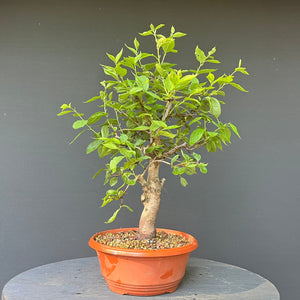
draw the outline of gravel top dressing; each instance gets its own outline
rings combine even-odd
[[[167,249],[181,247],[191,243],[184,237],[179,235],[163,232],[165,231],[158,231],[155,238],[148,240],[137,240],[137,235],[138,231],[132,230],[131,231],[112,233],[106,233],[102,235],[99,235],[94,239],[98,242],[104,245],[121,248],[128,249],[154,249],[152,250],[161,249]]]

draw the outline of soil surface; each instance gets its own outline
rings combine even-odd
[[[129,231],[112,233],[107,233],[102,235],[98,235],[95,239],[99,243],[110,246],[128,249],[151,249],[155,250],[160,249],[167,249],[181,247],[189,244],[190,242],[184,237],[179,235],[163,232],[165,231],[158,231],[155,238],[148,240],[149,239],[142,240],[138,240],[137,236],[138,232],[134,230]]]

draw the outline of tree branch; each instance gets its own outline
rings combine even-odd
[[[148,168],[146,168],[143,173],[136,176],[136,178],[140,183],[142,186],[143,187],[147,185],[147,183],[145,179],[144,180],[144,176]]]
[[[173,99],[171,99],[168,103],[166,110],[162,119],[162,121],[165,121],[167,118],[170,112],[172,107]]]
[[[179,150],[183,148],[186,148],[187,147],[187,143],[185,141],[183,144],[175,146],[175,147],[165,153],[162,154],[163,157],[168,157],[175,153]]]
[[[123,192],[123,194],[120,199],[120,206],[121,208],[124,204],[124,196],[127,192],[128,188],[129,190],[130,185],[127,185]]]
[[[137,121],[132,118],[128,116],[129,115],[124,112],[124,111],[120,111],[120,113],[127,117],[129,119],[133,122],[138,126],[141,126]]]
[[[191,151],[201,147],[206,144],[206,141],[200,140],[200,141],[192,146],[189,147],[187,143],[185,142],[181,144],[176,146],[170,150],[165,153],[162,154],[162,157],[166,158],[174,154],[179,150],[184,148],[185,149],[188,151]]]
[[[135,96],[135,99],[138,100],[139,103],[143,112],[146,114],[147,114],[147,112],[145,108],[141,99],[137,96]],[[151,122],[148,117],[149,116],[145,115],[146,123],[147,121],[148,126],[151,126]]]

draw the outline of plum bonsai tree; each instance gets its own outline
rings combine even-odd
[[[207,164],[201,161],[200,148],[205,148],[209,152],[215,152],[218,148],[222,150],[222,144],[226,145],[230,144],[231,130],[239,137],[236,126],[231,123],[222,123],[219,118],[221,114],[221,105],[225,104],[220,98],[225,96],[224,87],[229,85],[246,93],[242,86],[234,82],[236,73],[249,74],[240,62],[231,74],[216,76],[216,68],[204,68],[204,64],[216,64],[221,63],[214,57],[216,47],[206,53],[197,46],[195,52],[196,69],[187,70],[179,68],[173,63],[166,60],[168,54],[177,52],[175,45],[176,39],[185,36],[185,33],[177,32],[172,25],[169,37],[158,32],[164,25],[155,26],[151,24],[149,30],[139,34],[143,36],[153,36],[155,44],[154,54],[141,51],[140,42],[135,37],[133,46],[126,46],[131,55],[124,57],[123,48],[115,55],[107,54],[113,65],[102,65],[104,72],[110,78],[101,82],[102,88],[98,96],[93,97],[84,103],[97,102],[96,111],[87,118],[70,103],[61,105],[60,116],[71,113],[77,119],[73,124],[73,129],[82,129],[73,141],[85,132],[90,132],[92,141],[87,145],[86,154],[97,151],[100,158],[109,157],[110,161],[93,176],[94,178],[105,170],[105,183],[110,185],[103,200],[102,207],[113,201],[119,201],[119,207],[106,223],[112,223],[122,208],[132,209],[124,203],[124,198],[129,188],[139,183],[142,188],[141,202],[145,205],[139,221],[139,239],[152,239],[156,233],[156,219],[160,204],[161,193],[165,180],[159,177],[160,166],[164,164],[171,168],[173,174],[179,177],[180,183],[185,187],[188,183],[185,175],[193,175],[199,170],[203,173],[207,172]]]

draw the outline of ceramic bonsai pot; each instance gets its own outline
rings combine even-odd
[[[140,296],[149,296],[170,293],[176,290],[185,273],[186,266],[190,253],[197,248],[198,244],[195,238],[188,234],[179,231],[164,229],[156,229],[159,231],[163,231],[183,236],[191,243],[182,247],[168,249],[150,250],[125,249],[103,245],[94,240],[96,236],[110,232],[112,233],[122,231],[137,230],[137,228],[121,228],[98,233],[91,237],[88,245],[96,251],[99,261],[102,274],[107,283],[109,288],[114,292],[120,294],[126,294]]]

